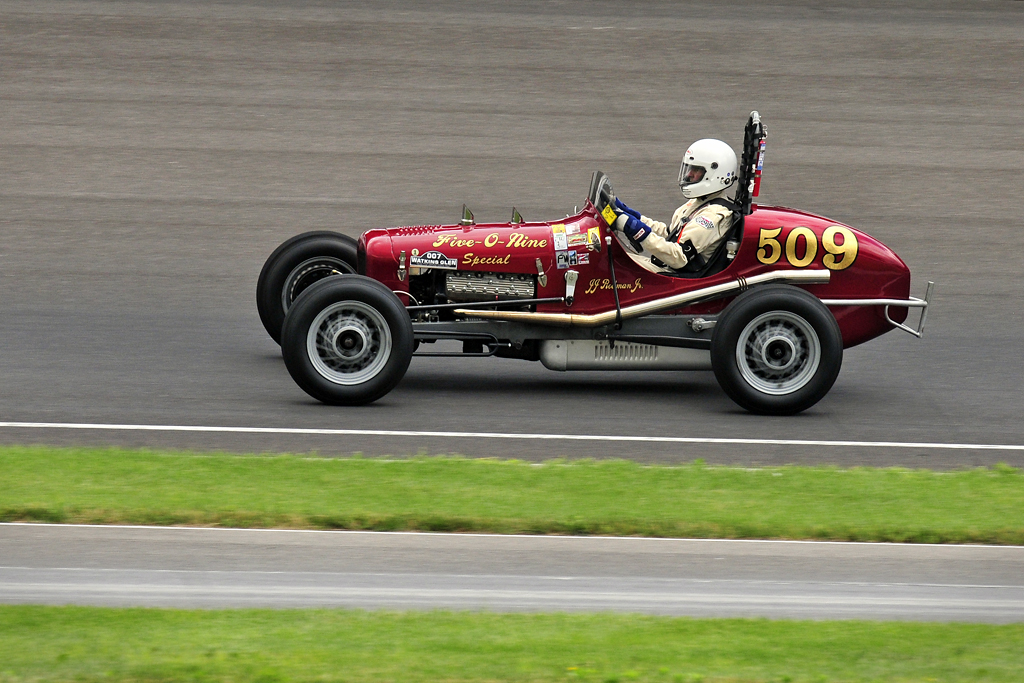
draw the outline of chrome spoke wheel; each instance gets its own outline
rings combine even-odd
[[[354,268],[349,264],[338,258],[324,256],[308,259],[293,268],[285,280],[281,292],[281,302],[283,310],[286,314],[293,302],[303,291],[316,282],[333,275],[350,274],[355,272]]]
[[[306,345],[308,356],[314,368],[322,377],[335,384],[350,386],[362,384],[379,374],[388,362],[392,352],[392,338],[390,328],[382,315],[375,309],[362,302],[349,300],[333,303],[322,310],[314,319],[308,330]]]
[[[756,317],[748,323],[740,334],[736,348],[736,361],[742,377],[750,386],[763,393],[777,396],[793,393],[810,382],[818,368],[821,357],[821,349],[818,337],[813,328],[803,317],[787,311],[770,311]]]
[[[737,297],[724,309],[713,329],[711,345],[712,367],[723,390],[740,406],[754,413],[766,415],[793,415],[815,405],[832,387],[841,368],[843,355],[843,336],[836,319],[819,298],[803,289],[788,285],[767,285],[752,288]]]

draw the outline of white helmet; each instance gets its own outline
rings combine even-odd
[[[684,196],[689,199],[698,198],[725,190],[737,180],[738,164],[736,154],[728,144],[716,139],[702,139],[693,143],[685,153],[682,160],[679,178],[679,186]]]

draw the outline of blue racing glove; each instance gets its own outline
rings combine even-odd
[[[651,228],[637,218],[630,214],[622,213],[615,222],[615,227],[623,232],[628,237],[632,240],[638,243],[642,242],[651,232]]]
[[[620,213],[625,213],[629,215],[638,220],[641,218],[641,214],[627,206],[623,203],[617,198],[615,200],[615,205]]]

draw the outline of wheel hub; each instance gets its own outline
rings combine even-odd
[[[770,395],[784,395],[793,393],[810,382],[818,368],[821,356],[820,344],[815,330],[803,317],[787,311],[770,311],[756,317],[748,323],[740,335],[736,350],[736,361],[744,381],[757,390]]]
[[[797,359],[797,349],[792,339],[784,336],[776,336],[767,340],[763,346],[762,359],[765,366],[771,368],[777,372],[783,372],[793,364]]]
[[[332,340],[331,345],[337,355],[350,361],[358,360],[368,349],[367,339],[369,332],[365,326],[350,320],[330,333]]]
[[[381,372],[391,356],[393,342],[389,326],[378,310],[360,301],[341,301],[328,306],[319,313],[310,325],[307,337],[307,352],[311,363],[319,374],[333,383],[349,386],[365,383]]]

